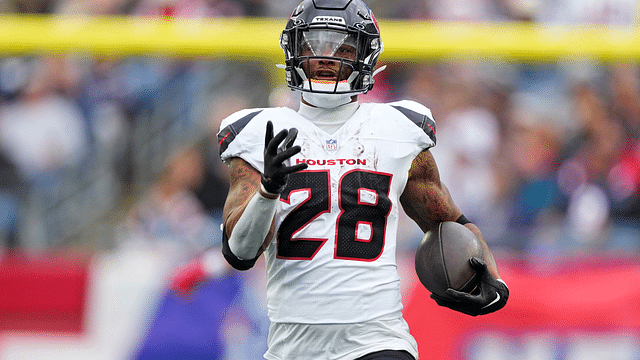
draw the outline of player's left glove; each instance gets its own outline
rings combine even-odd
[[[288,130],[283,130],[274,136],[273,133],[273,124],[268,120],[265,135],[264,164],[264,170],[262,176],[261,183],[263,187],[268,193],[275,194],[280,194],[285,188],[289,174],[295,172],[306,169],[308,165],[303,163],[290,166],[286,166],[284,162],[301,151],[301,146],[292,146],[299,132],[295,127]]]
[[[444,297],[433,294],[431,296],[439,305],[473,316],[488,314],[496,311],[502,308],[506,305],[509,295],[509,291],[507,285],[501,280],[495,279],[488,270],[485,262],[477,257],[474,257],[469,260],[471,265],[476,271],[479,282],[478,289],[470,294],[452,289],[448,289]]]

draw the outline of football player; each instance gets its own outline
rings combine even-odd
[[[233,114],[222,122],[218,136],[221,158],[230,168],[230,191],[224,207],[223,254],[230,265],[239,270],[248,270],[263,253],[266,263],[268,314],[271,322],[265,359],[418,359],[418,348],[402,315],[400,284],[395,255],[399,205],[426,232],[444,221],[458,221],[473,231],[483,244],[484,258],[469,261],[479,274],[479,291],[469,294],[451,290],[446,297],[434,297],[438,304],[472,315],[486,314],[502,308],[508,299],[508,289],[500,279],[495,262],[478,228],[467,220],[453,202],[445,185],[440,182],[437,166],[429,149],[436,144],[435,124],[430,109],[411,101],[388,103],[358,103],[357,96],[373,89],[376,62],[383,49],[378,25],[370,9],[360,0],[304,0],[293,11],[279,40],[287,61],[284,67],[287,85],[302,94],[299,112],[286,108],[247,109]],[[206,272],[196,266],[195,276],[179,286],[192,286],[206,276]]]

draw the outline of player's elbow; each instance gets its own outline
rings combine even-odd
[[[248,270],[254,266],[259,256],[260,255],[256,255],[255,257],[247,259],[243,259],[237,256],[231,249],[229,243],[229,239],[223,231],[222,252],[225,259],[234,269],[242,271]]]
[[[230,266],[237,270],[244,271],[251,269],[256,263],[258,257],[249,260],[241,259],[236,256],[229,250],[225,251],[224,247],[222,251],[224,257]]]

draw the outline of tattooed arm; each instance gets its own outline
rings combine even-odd
[[[454,203],[446,186],[441,182],[436,162],[429,150],[424,150],[414,160],[409,171],[407,184],[400,200],[403,207],[408,216],[414,220],[424,232],[436,228],[441,221],[456,221],[462,213]],[[490,272],[496,279],[500,279],[494,258],[485,241],[479,228],[470,222],[464,225],[473,232],[482,244],[485,261]]]
[[[298,132],[297,128],[284,129],[274,136],[273,131],[273,123],[269,120],[266,125],[263,170],[262,174],[252,167],[245,161],[239,158],[232,159],[230,165],[230,192],[224,207],[223,216],[225,237],[223,237],[223,253],[228,262],[235,268],[241,270],[246,270],[252,267],[259,256],[264,251],[273,237],[275,226],[274,220],[279,200],[280,194],[285,188],[289,174],[306,169],[307,164],[299,164],[288,166],[284,163],[302,150],[299,145],[294,145]]]
[[[223,221],[225,234],[230,240],[234,254],[241,256],[234,251],[232,234],[243,214],[254,198],[256,194],[263,194],[260,189],[261,177],[261,173],[254,168],[245,161],[239,158],[232,158],[229,165],[230,189],[224,206],[223,215]],[[269,218],[270,224],[262,224],[267,231],[266,236],[262,239],[262,244],[257,251],[256,258],[265,250],[273,236],[275,229],[275,221],[272,214]],[[277,202],[277,198],[261,200],[264,202],[271,200]],[[252,258],[255,256],[251,255],[243,258]]]

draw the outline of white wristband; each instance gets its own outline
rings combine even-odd
[[[280,195],[281,194],[273,193],[272,193],[266,190],[266,189],[262,183],[260,183],[260,189],[259,194],[264,197],[268,199],[275,199],[279,197]]]

